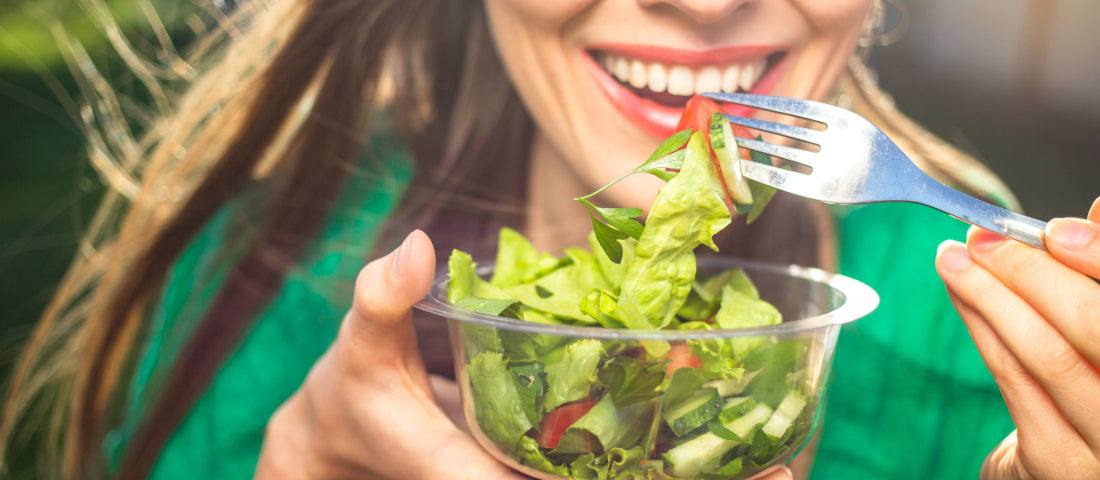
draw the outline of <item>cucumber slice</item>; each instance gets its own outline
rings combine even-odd
[[[671,449],[662,455],[662,459],[671,467],[672,475],[678,478],[691,478],[701,471],[713,471],[720,467],[725,454],[741,443],[736,441],[724,439],[710,432],[706,432]]]
[[[752,410],[728,423],[723,424],[725,427],[739,437],[751,441],[751,433],[755,427],[769,421],[773,413],[772,409],[763,404],[757,404]]]
[[[708,381],[703,386],[710,387],[717,389],[720,395],[724,397],[729,397],[742,394],[749,382],[760,370],[746,372],[739,378],[721,378]]]
[[[756,401],[751,397],[735,397],[728,400],[719,414],[718,419],[723,425],[731,423],[744,416],[755,408],[757,405]]]
[[[713,471],[719,467],[726,453],[743,442],[727,439],[708,431],[669,450],[662,457],[672,468],[673,476],[681,478],[690,478],[701,471]],[[757,404],[745,414],[728,423],[722,425],[739,438],[750,440],[750,435],[757,426],[769,420],[773,412],[767,405]],[[737,404],[743,403],[748,400],[744,400]]]
[[[699,390],[686,400],[670,408],[666,409],[663,418],[676,436],[681,436],[703,425],[717,417],[723,405],[723,399],[715,388],[704,388]]]
[[[719,161],[720,173],[736,205],[748,205],[753,203],[751,188],[747,180],[743,177],[737,143],[729,123],[721,114],[714,114],[711,119],[710,134],[711,146]]]
[[[801,394],[791,391],[780,403],[766,424],[762,427],[762,431],[769,437],[774,439],[782,437],[792,425],[795,419],[800,415],[807,402]]]

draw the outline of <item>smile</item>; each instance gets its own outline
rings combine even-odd
[[[652,47],[626,46],[614,46],[588,50],[589,67],[597,83],[618,110],[634,123],[652,135],[663,138],[674,133],[685,103],[693,95],[706,92],[736,92],[767,93],[775,83],[786,54],[777,48],[759,47],[740,47],[701,51],[689,51]],[[751,113],[743,107],[725,104],[723,113],[745,116]]]
[[[767,66],[767,59],[761,58],[719,67],[715,66],[706,66],[698,68],[682,65],[670,65],[660,62],[648,62],[634,58],[611,54],[603,54],[603,60],[599,62],[605,70],[623,84],[639,90],[644,89],[654,94],[668,93],[673,96],[684,96],[689,97],[695,94],[720,91],[727,93],[748,92],[758,83]]]

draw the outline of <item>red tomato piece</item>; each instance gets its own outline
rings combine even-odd
[[[677,131],[681,131],[685,129],[690,128],[696,131],[709,132],[710,125],[710,121],[712,114],[720,112],[717,102],[705,97],[695,95],[689,99],[685,106],[685,110],[677,126]],[[746,127],[731,123],[730,125],[734,136],[742,138],[755,138]],[[741,157],[745,159],[749,159],[749,150],[744,148],[740,148]]]
[[[702,96],[695,95],[689,99],[685,106],[685,110],[677,126],[677,131],[681,131],[685,129],[690,128],[697,132],[709,132],[710,119],[712,114],[719,111],[717,103],[710,99]]]
[[[565,431],[574,423],[582,417],[595,405],[596,401],[584,401],[563,405],[546,414],[541,421],[537,440],[541,448],[552,449],[557,447]]]
[[[689,98],[677,127],[677,132],[689,128],[696,132],[700,132],[709,137],[711,116],[715,113],[720,113],[718,103],[706,97],[696,95]],[[707,144],[712,163],[719,172],[719,179],[722,185],[725,200],[727,204],[732,204],[732,195],[723,175],[721,175],[721,166],[708,140]],[[743,138],[754,138],[749,130],[743,126],[730,123],[733,136]],[[740,158],[745,159],[750,159],[750,150],[743,148],[739,148]]]
[[[670,378],[674,372],[680,368],[686,367],[700,369],[702,365],[701,358],[693,354],[689,345],[685,343],[674,343],[671,347],[667,355],[668,362],[665,367],[666,375]]]

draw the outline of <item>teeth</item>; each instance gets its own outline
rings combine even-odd
[[[620,57],[614,60],[614,67],[613,74],[619,81],[626,82],[629,80],[630,67],[627,59]]]
[[[739,80],[739,85],[742,89],[747,91],[751,89],[759,78],[764,66],[762,61],[760,62],[747,64],[742,68]]]
[[[635,60],[630,63],[630,73],[629,84],[636,88],[641,88],[646,87],[648,83],[646,66],[640,61]]]
[[[695,86],[694,83],[694,74],[688,67],[680,66],[674,66],[669,70],[667,92],[671,94],[684,96],[693,94]]]
[[[668,73],[666,69],[662,64],[654,63],[650,65],[648,72],[648,88],[655,92],[663,92],[667,90],[668,80]]]
[[[722,76],[722,91],[726,93],[736,93],[738,90],[740,82],[740,74],[741,70],[739,66],[733,65],[726,68]]]
[[[697,93],[722,91],[728,93],[734,93],[738,91],[750,91],[758,82],[766,67],[765,59],[761,59],[723,66],[706,66],[695,69],[680,65],[666,65],[656,62],[652,63],[605,53],[602,60],[603,67],[619,81],[635,88],[645,88],[658,93],[666,92],[680,96],[689,96]]]
[[[695,92],[716,92],[721,90],[721,75],[716,67],[705,67],[695,75]]]

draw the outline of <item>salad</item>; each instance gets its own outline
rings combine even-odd
[[[560,336],[464,324],[459,354],[468,378],[467,408],[473,430],[522,467],[567,479],[734,479],[747,477],[771,464],[788,460],[807,441],[819,397],[804,366],[810,342],[799,339],[779,341],[767,336],[712,337],[696,340],[613,340]],[[700,244],[718,250],[711,237],[732,222],[731,209],[753,221],[774,192],[741,177],[733,126],[720,115],[712,101],[697,96],[690,101],[679,132],[665,141],[645,163],[627,174],[646,173],[665,179],[643,226],[640,208],[600,208],[590,200],[598,192],[576,199],[587,208],[594,224],[588,248],[568,248],[560,256],[538,251],[517,231],[503,228],[491,277],[482,279],[470,254],[455,250],[449,260],[448,301],[463,308],[524,321],[650,331],[735,329],[781,323],[781,312],[760,297],[751,279],[740,268],[700,276],[694,251]]]

